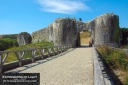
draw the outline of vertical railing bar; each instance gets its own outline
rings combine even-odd
[[[58,45],[57,49],[58,51],[58,55],[60,50],[59,46]]]
[[[63,47],[61,45],[61,54],[63,51]]]
[[[32,59],[32,63],[34,63],[34,50],[32,50],[30,51]]]
[[[20,60],[19,57],[18,53],[16,51],[15,54],[18,59],[19,60]]]
[[[6,53],[2,62],[4,66],[5,61],[7,58],[9,53]]]
[[[48,53],[48,57],[50,57],[50,53],[49,49],[51,48],[47,48]]]
[[[33,55],[34,58],[37,51],[36,48],[33,53],[34,53],[34,57]]]
[[[2,54],[0,54],[0,73],[2,73],[3,65],[2,61],[3,59],[2,58]]]
[[[17,59],[18,57],[19,63],[20,68],[22,65],[22,57],[23,59],[22,55],[23,56],[21,52],[22,51],[17,51],[19,52],[15,52]]]
[[[23,59],[25,52],[24,50],[21,54],[21,59]]]
[[[22,51],[19,51],[19,65],[21,68],[22,64]]]
[[[43,59],[44,51],[44,49],[40,49],[41,55],[42,60]]]
[[[53,51],[53,55],[55,56],[55,52],[54,47],[52,47]]]

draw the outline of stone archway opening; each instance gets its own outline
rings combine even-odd
[[[85,30],[81,32],[80,33],[80,43],[81,47],[83,45],[89,46],[89,43],[91,39],[91,33],[89,31]]]

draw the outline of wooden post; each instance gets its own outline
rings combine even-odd
[[[2,61],[2,54],[0,54],[0,73],[2,73],[3,64]]]
[[[22,60],[25,52],[23,51],[24,52],[20,51],[19,52],[15,52],[17,59],[18,57],[19,63],[20,68],[22,65]]]
[[[32,63],[36,62],[34,60],[34,59],[36,51],[37,50],[33,50],[31,51]]]
[[[48,57],[50,57],[50,54],[51,48],[47,48],[48,52]]]
[[[53,55],[55,56],[55,51],[54,47],[52,47],[53,51]]]
[[[44,49],[40,49],[41,55],[42,60],[43,59],[44,53]]]

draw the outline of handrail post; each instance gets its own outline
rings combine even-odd
[[[62,52],[64,52],[64,46],[62,46]]]
[[[32,63],[36,62],[34,60],[34,59],[36,51],[37,50],[31,50],[31,51]]]
[[[48,50],[48,57],[50,57],[50,55],[51,47],[46,49]]]
[[[54,47],[52,47],[53,51],[53,55],[55,56],[55,51]]]
[[[17,59],[18,57],[19,63],[20,68],[22,65],[22,61],[24,54],[24,52],[19,51],[19,55],[17,52],[15,52]]]
[[[65,46],[63,46],[63,50],[65,53]]]
[[[60,46],[60,50],[62,54],[62,46]]]
[[[40,49],[41,57],[43,60],[44,53],[44,49]]]
[[[3,65],[2,61],[3,59],[2,58],[2,54],[0,54],[0,73],[2,73]]]
[[[57,53],[59,54],[60,49],[61,48],[57,47]]]

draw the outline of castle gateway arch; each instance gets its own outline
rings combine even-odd
[[[38,30],[40,31],[33,32],[32,37],[33,43],[38,41],[42,41],[40,40],[45,39],[49,41],[53,41],[55,46],[58,46],[70,44],[73,48],[74,47],[80,46],[80,32],[86,30],[90,32],[91,34],[91,38],[94,42],[94,46],[104,45],[115,46],[113,47],[118,47],[119,43],[119,38],[120,36],[118,35],[119,25],[119,17],[113,13],[106,13],[108,14],[104,14],[100,16],[99,16],[92,20],[87,22],[82,22],[80,19],[79,21],[74,18],[68,18],[70,17],[64,18],[60,18],[56,19],[53,23],[46,28],[44,29]]]

